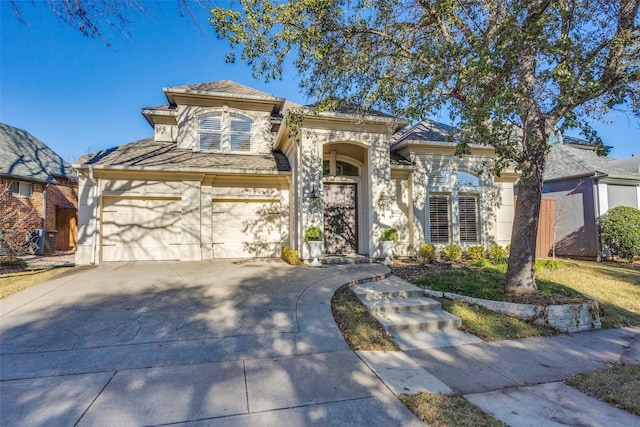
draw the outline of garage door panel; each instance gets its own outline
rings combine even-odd
[[[113,199],[105,199],[103,210],[102,235],[103,252],[102,257],[104,261],[164,260],[180,259],[181,229],[181,202],[174,200]]]
[[[242,202],[229,202],[213,202],[213,245],[215,258],[278,257],[281,246],[281,218],[279,201],[256,202],[252,201]]]

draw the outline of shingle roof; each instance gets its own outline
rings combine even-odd
[[[351,115],[362,115],[385,118],[395,118],[390,115],[380,111],[371,109],[364,109],[360,106],[343,103],[330,110],[326,112],[330,112]],[[312,108],[316,108],[320,105],[317,102],[312,104],[306,105],[306,107]]]
[[[292,171],[286,155],[278,151],[268,154],[237,154],[202,152],[178,148],[175,142],[157,142],[149,138],[80,157],[76,163],[85,166],[122,166],[168,170],[229,171],[263,172],[271,173]]]
[[[41,141],[26,131],[4,124],[0,123],[0,174],[9,175],[39,181],[51,181],[54,177],[75,178],[76,174],[72,166],[58,155]]]
[[[221,80],[219,81],[209,82],[189,85],[177,86],[165,88],[165,92],[169,91],[174,92],[217,95],[235,97],[239,96],[244,97],[278,101],[282,100],[281,99],[270,94],[229,80]]]
[[[627,158],[616,160],[613,162],[615,166],[635,173],[640,173],[640,156],[632,156]]]
[[[398,135],[393,144],[398,144],[404,141],[427,142],[435,142],[451,144],[456,144],[457,142],[455,136],[457,129],[451,126],[430,120],[427,119],[422,121],[408,130]]]
[[[392,151],[391,153],[390,151],[390,162],[391,166],[414,166],[414,163],[397,153]]]
[[[623,169],[616,165],[616,160],[611,158],[598,156],[596,152],[592,149],[587,147],[581,148],[571,145],[563,144],[559,144],[552,147],[549,154],[544,179],[547,180],[556,180],[587,176],[600,175],[607,176],[612,178],[640,180],[640,174]]]

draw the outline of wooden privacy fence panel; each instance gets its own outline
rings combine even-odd
[[[536,242],[536,258],[547,258],[552,256],[554,238],[555,220],[555,199],[551,198],[542,198],[540,207],[538,228]]]
[[[546,258],[551,256],[554,242],[555,216],[555,199],[549,198],[542,198],[539,216],[539,222],[536,243],[536,258]]]

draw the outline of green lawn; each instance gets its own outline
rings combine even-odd
[[[586,293],[600,302],[603,327],[607,328],[640,325],[640,266],[624,263],[601,263],[581,261],[564,262],[565,268],[542,269],[536,273],[536,282],[541,293],[548,294],[555,294],[571,297]],[[422,287],[434,290],[450,292],[480,298],[498,300],[502,298],[501,287],[505,277],[504,268],[496,267],[475,268],[471,267],[457,267],[434,274],[423,275],[415,279],[414,283]]]

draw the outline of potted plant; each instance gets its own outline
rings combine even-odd
[[[384,228],[381,234],[381,240],[382,254],[385,258],[384,265],[387,265],[391,264],[393,257],[393,249],[395,244],[398,240],[398,231],[394,228]]]
[[[318,227],[313,226],[308,228],[305,232],[305,239],[309,246],[309,251],[310,255],[313,259],[310,265],[316,267],[322,266],[318,259],[322,253],[322,246],[323,234],[322,230]]]

